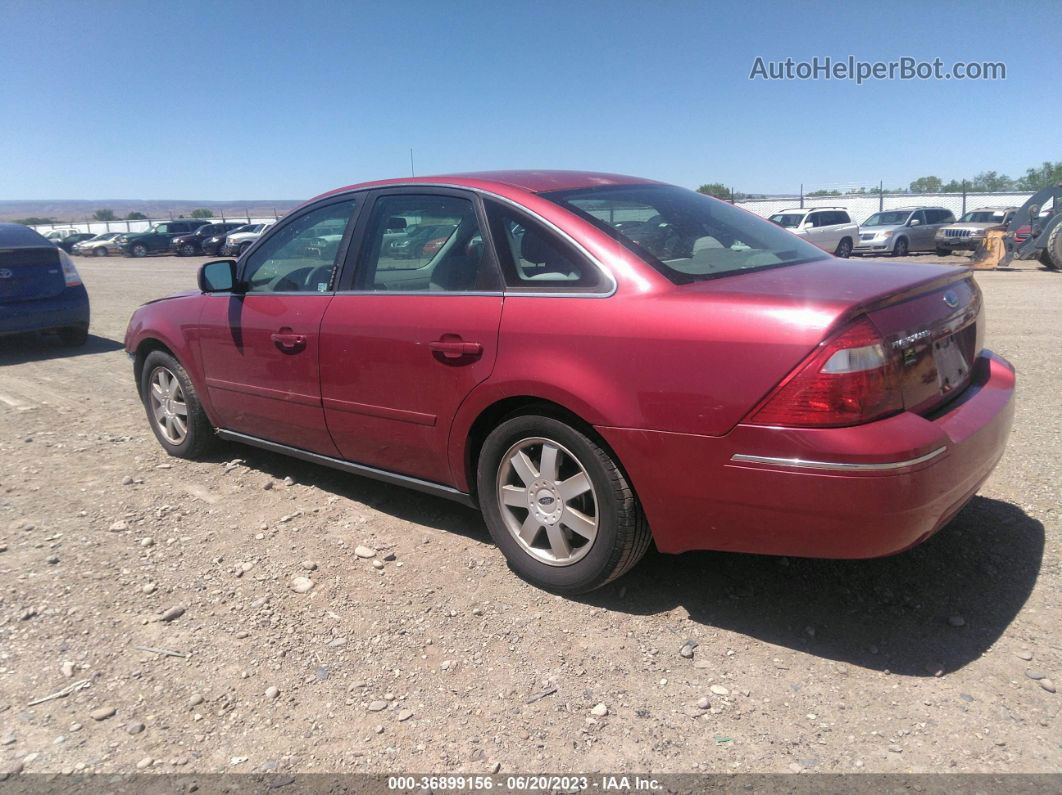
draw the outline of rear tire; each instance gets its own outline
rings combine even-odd
[[[952,253],[949,249],[938,247],[935,250],[936,255],[941,257],[948,256]]]
[[[575,594],[593,590],[624,574],[642,558],[651,540],[650,530],[631,486],[611,455],[586,434],[555,418],[537,414],[510,417],[495,428],[484,441],[477,467],[477,484],[480,504],[491,536],[517,574],[534,585],[556,593]]]
[[[151,428],[162,447],[171,456],[188,459],[198,459],[216,443],[217,439],[210,421],[202,407],[195,388],[185,370],[175,357],[164,351],[153,351],[146,357],[141,376],[141,396]]]
[[[141,258],[146,256],[148,252],[146,246],[138,243],[133,245],[130,250],[131,255],[136,258]]]
[[[906,238],[901,237],[895,242],[893,250],[893,256],[898,257],[908,256],[909,250],[909,246]]]
[[[107,252],[106,248],[102,247],[96,248],[94,253],[96,257],[103,257],[107,256]]]
[[[848,258],[852,255],[853,244],[851,239],[845,236],[839,243],[834,255],[840,258]]]
[[[79,347],[86,344],[88,335],[88,327],[70,327],[57,330],[61,345],[68,347]]]
[[[186,243],[181,246],[178,250],[178,254],[182,256],[192,256],[196,253],[193,245]]]
[[[1046,267],[1051,270],[1062,270],[1062,222],[1052,229],[1047,240],[1044,248],[1039,257],[1039,261]]]

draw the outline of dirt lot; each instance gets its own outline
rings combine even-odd
[[[0,771],[413,771],[422,772],[719,771],[1059,771],[1062,765],[1058,686],[1062,686],[1060,511],[1062,277],[1022,262],[1022,272],[980,274],[988,309],[987,343],[1019,368],[1020,400],[1010,450],[979,496],[939,535],[907,554],[877,561],[833,562],[714,553],[651,555],[630,575],[585,599],[555,599],[511,575],[476,513],[447,502],[243,447],[227,446],[210,462],[190,463],[165,457],[148,428],[120,342],[131,310],[146,299],[192,286],[199,259],[78,260],[94,306],[90,344],[73,354],[44,339],[0,340]],[[81,682],[88,686],[33,707],[30,702]],[[290,590],[297,575],[316,583],[307,594]],[[698,644],[691,660],[679,654],[688,639]],[[359,544],[377,550],[373,560],[355,555]],[[185,611],[170,621],[159,616],[175,606]],[[174,650],[183,656],[157,654],[137,647]]]

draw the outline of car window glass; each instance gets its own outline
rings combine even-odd
[[[811,213],[808,217],[807,224],[805,224],[809,227],[816,227],[821,226],[821,213]]]
[[[540,223],[495,202],[486,202],[487,211],[506,286],[510,288],[526,288],[532,290],[547,288],[583,288],[600,286],[601,281],[599,271],[570,245]],[[659,223],[660,217],[654,207],[638,204],[612,207],[610,211],[613,222],[631,232],[643,227],[651,227]]]
[[[348,223],[353,213],[355,200],[351,199],[320,207],[288,222],[250,255],[245,266],[243,279],[249,293],[270,292],[324,292],[329,291],[340,246]]]
[[[498,286],[493,265],[488,258],[473,202],[469,199],[456,196],[426,194],[382,196],[375,201],[364,235],[355,286],[358,290],[393,291],[429,291],[462,292],[496,290]]]

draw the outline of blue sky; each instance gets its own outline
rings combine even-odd
[[[568,168],[632,173],[690,186],[719,181],[746,192],[779,192],[855,183],[901,186],[924,174],[959,178],[989,169],[1016,176],[1043,160],[1062,160],[1062,92],[1058,83],[1062,2],[944,3],[743,2],[461,2],[181,2],[0,0],[0,198],[174,198],[231,199],[300,198],[355,181],[409,174],[409,147],[414,147],[417,174],[504,168]],[[747,79],[755,58],[805,60],[814,56],[866,60],[1004,61],[1008,69],[1005,81],[767,82]]]

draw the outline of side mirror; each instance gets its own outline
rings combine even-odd
[[[204,293],[233,292],[240,292],[237,288],[237,265],[235,260],[227,259],[209,262],[202,265],[199,270],[197,278],[199,289]]]
[[[921,221],[918,219],[912,219],[909,223],[909,227],[914,227],[920,225],[921,225]]]

